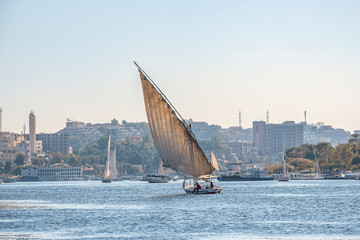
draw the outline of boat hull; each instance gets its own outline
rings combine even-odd
[[[217,178],[217,180],[222,181],[266,181],[273,180],[273,178],[271,177],[244,177],[232,175],[230,176],[222,176]]]
[[[105,183],[111,183],[112,181],[112,179],[102,179],[102,182]]]
[[[149,180],[148,183],[167,183],[170,181],[162,181],[158,180],[160,181],[154,180]]]
[[[147,176],[148,182],[149,183],[168,183],[170,181],[170,177],[165,175],[149,175]]]
[[[203,189],[204,188],[197,190],[199,191],[195,190],[195,192],[193,187],[189,187],[184,189],[187,194],[217,194],[221,192],[222,188],[218,187],[206,189],[207,188]]]
[[[16,180],[14,179],[5,179],[4,178],[3,183],[16,183]]]
[[[278,181],[281,182],[288,182],[289,180],[289,178],[279,178]]]

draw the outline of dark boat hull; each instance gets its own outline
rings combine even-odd
[[[273,178],[271,177],[261,177],[263,178],[255,177],[248,177],[232,176],[221,176],[217,178],[217,180],[222,181],[266,181],[273,180]]]
[[[102,182],[105,183],[111,183],[112,181],[112,179],[102,179]]]

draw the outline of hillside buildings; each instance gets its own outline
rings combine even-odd
[[[65,134],[70,137],[77,137],[81,139],[86,143],[92,143],[94,142],[102,136],[101,132],[90,124],[86,124],[83,122],[77,121],[73,121],[69,119],[67,119],[66,126],[65,128],[57,132],[57,134]]]
[[[96,141],[102,136],[108,136],[111,130],[112,136],[115,139],[121,139],[130,138],[136,140],[143,135],[140,129],[133,127],[128,127],[124,125],[119,123],[115,118],[109,123],[100,123],[94,124],[75,121],[67,119],[66,126],[65,128],[57,132],[57,134],[67,134],[69,138],[73,137],[78,138],[85,144],[92,143]]]
[[[312,144],[316,144],[320,142],[327,142],[331,144],[331,145],[335,147],[339,144],[343,144],[348,143],[348,142],[351,137],[351,132],[343,129],[338,128],[336,129],[334,128],[330,125],[324,125],[323,123],[319,123],[317,124],[307,125],[306,128],[304,135],[304,143]]]
[[[27,156],[27,160],[30,159],[30,154],[29,143],[26,143],[22,134],[18,134],[10,132],[0,132],[0,161],[3,166],[4,166],[6,161],[13,161],[17,158],[16,157],[20,151],[24,152],[25,156]]]

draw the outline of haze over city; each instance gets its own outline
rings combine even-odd
[[[87,122],[108,122],[112,119],[131,121],[147,121],[145,112],[139,74],[133,63],[134,59],[160,87],[184,118],[192,118],[197,121],[204,121],[226,127],[238,125],[238,113],[241,109],[243,127],[250,127],[253,121],[265,120],[267,108],[270,113],[270,122],[278,123],[288,120],[299,122],[304,120],[304,111],[307,110],[308,122],[313,123],[321,121],[326,124],[352,131],[360,129],[360,113],[356,108],[360,86],[360,34],[359,1],[174,1],[5,1],[0,1],[0,79],[1,85],[0,106],[3,110],[2,117],[2,131],[20,132],[24,123],[28,124],[28,116],[31,109],[37,114],[37,131],[54,132],[63,128],[67,118]]]

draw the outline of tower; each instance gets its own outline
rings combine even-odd
[[[306,109],[304,112],[305,124],[305,128],[304,129],[306,132],[307,128],[307,121],[306,116],[307,118],[306,113]]]
[[[0,132],[2,132],[2,108],[0,108]]]
[[[36,118],[33,111],[32,110],[29,116],[29,134],[30,150],[31,154],[35,153],[35,149],[36,133]]]
[[[266,116],[266,123],[269,124],[269,111],[267,109]]]
[[[239,127],[242,128],[241,119],[241,111],[239,111]]]

